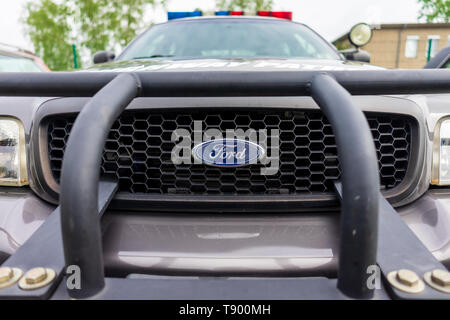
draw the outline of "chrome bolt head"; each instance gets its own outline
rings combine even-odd
[[[10,267],[0,267],[0,289],[8,288],[14,284],[19,281],[23,274],[22,270],[18,268]]]
[[[445,293],[450,294],[450,272],[444,269],[435,269],[433,270],[425,273],[423,277],[424,277],[425,282],[432,288],[441,292]]]
[[[27,271],[24,277],[27,284],[37,284],[43,282],[47,277],[47,273],[46,269],[41,267],[36,267],[38,268],[29,269],[31,270]]]
[[[18,284],[20,289],[25,290],[33,290],[38,289],[44,287],[48,285],[55,279],[56,275],[56,271],[50,268],[37,267],[27,271],[25,275],[20,280]]]
[[[440,269],[436,269],[432,271],[431,276],[431,280],[436,284],[443,287],[450,286],[450,272]]]
[[[414,271],[406,269],[400,269],[400,270],[388,272],[387,279],[392,286],[397,289],[407,293],[413,294],[417,294],[421,292],[425,289],[425,284]]]
[[[0,283],[5,283],[12,279],[14,275],[14,272],[12,268],[8,267],[0,267]]]
[[[397,272],[397,280],[404,285],[411,287],[412,287],[418,283],[420,279],[416,273],[410,270],[406,269],[402,269]]]

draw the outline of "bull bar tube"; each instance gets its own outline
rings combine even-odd
[[[133,297],[154,297],[155,293],[146,292],[143,286],[135,283],[134,287],[125,279],[118,280],[110,279],[105,283],[103,267],[99,211],[104,211],[108,203],[102,197],[110,199],[114,194],[116,187],[105,193],[100,182],[100,167],[101,155],[107,135],[113,122],[134,98],[140,96],[292,96],[311,95],[329,120],[335,133],[339,160],[342,167],[342,186],[337,185],[337,191],[342,197],[338,280],[335,292],[330,285],[331,281],[309,279],[293,285],[304,284],[306,289],[312,286],[329,290],[333,298],[372,298],[375,292],[366,285],[368,267],[377,263],[381,253],[377,251],[378,214],[382,207],[388,211],[392,208],[381,199],[375,149],[367,122],[361,110],[353,104],[350,94],[386,94],[441,93],[450,92],[450,70],[382,70],[378,71],[280,72],[208,72],[100,73],[0,74],[0,96],[94,96],[85,106],[73,126],[64,157],[62,173],[60,201],[62,237],[65,258],[64,265],[77,264],[82,271],[82,289],[68,289],[68,294],[73,298],[118,297],[127,293],[116,291],[123,287]],[[246,288],[252,280],[235,281],[233,286],[224,286],[238,294],[230,297],[229,292],[216,292],[213,284],[207,280],[203,294],[217,293],[214,297],[242,298],[269,297],[256,294],[260,285],[256,280],[254,288],[244,293],[239,289]],[[18,297],[11,288],[0,292],[0,297]],[[408,298],[413,296],[399,294],[394,288],[388,288],[391,297]],[[10,265],[23,255],[20,250],[3,264]],[[293,294],[294,287],[284,289],[294,297],[308,297],[303,293]],[[197,284],[180,281],[181,285],[199,288]],[[151,280],[146,280],[145,288],[151,288]],[[155,287],[163,285],[155,279]],[[429,291],[417,298],[426,298]],[[430,296],[440,295],[433,291]]]

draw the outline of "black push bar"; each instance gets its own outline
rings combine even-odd
[[[81,273],[81,290],[75,289],[68,289],[71,296],[75,298],[83,298],[91,296],[99,292],[104,286],[104,270],[98,201],[100,167],[103,150],[106,139],[112,125],[115,120],[132,100],[140,93],[140,83],[138,78],[132,74],[120,74],[97,93],[94,98],[85,105],[74,124],[67,146],[62,169],[60,198],[61,214],[61,222],[66,265],[76,265],[80,267]]]
[[[141,96],[170,97],[177,96],[181,97],[198,96],[295,96],[310,95],[311,80],[319,71],[262,71],[254,72],[232,71],[207,71],[185,72],[169,71],[171,72],[142,72],[136,73],[142,84]],[[369,70],[327,71],[326,73],[334,77],[338,83],[353,95],[386,94],[442,93],[450,91],[450,70]],[[53,73],[0,73],[0,96],[35,96],[70,97],[93,96],[120,73],[113,72],[55,72]]]
[[[339,161],[342,174],[343,198],[341,207],[340,230],[340,243],[338,277],[338,288],[348,296],[356,298],[371,298],[374,292],[367,287],[368,267],[376,265],[377,241],[378,227],[379,181],[378,164],[372,135],[365,116],[352,100],[351,95],[330,76],[319,74],[312,79],[311,94],[331,124],[335,135]]]
[[[100,292],[104,286],[104,278],[100,226],[97,210],[97,197],[100,169],[101,156],[107,135],[114,121],[133,98],[139,95],[141,80],[143,88],[148,88],[142,94],[146,95],[152,92],[148,82],[156,84],[156,78],[149,75],[121,74],[112,80],[93,97],[82,110],[75,122],[65,152],[62,170],[60,202],[62,215],[62,225],[65,257],[67,265],[76,264],[81,268],[81,290],[68,290],[71,297],[84,298],[92,296]],[[368,266],[376,263],[377,226],[379,182],[375,149],[368,124],[362,112],[351,100],[350,94],[331,76],[315,72],[308,82],[302,75],[303,87],[298,80],[297,95],[312,95],[329,120],[337,138],[338,154],[343,171],[343,182],[344,198],[342,208],[341,227],[340,268],[338,276],[338,288],[346,295],[356,298],[369,298],[374,294],[366,285]],[[164,76],[161,83],[170,84],[168,88],[177,88],[186,94],[185,86],[196,89],[198,93],[211,87],[210,79],[225,81],[226,88],[233,88],[235,94],[251,92],[257,88],[261,88],[259,81],[248,83],[249,87],[241,87],[242,79],[238,78],[223,80],[212,74],[201,81],[196,75],[184,74],[184,80],[179,79],[179,74],[172,74],[173,78]],[[58,93],[61,87],[47,89],[47,92]],[[287,74],[287,78],[291,79],[291,74]],[[162,85],[156,86],[162,90]]]

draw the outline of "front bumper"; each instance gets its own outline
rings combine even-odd
[[[260,276],[322,276],[335,277],[337,272],[337,259],[339,252],[339,212],[288,214],[196,214],[140,213],[121,211],[108,211],[102,221],[105,266],[107,275],[124,276],[133,273],[168,275]],[[450,190],[442,189],[434,189],[429,191],[419,199],[408,205],[397,209],[403,220],[433,255],[450,269]],[[56,207],[43,201],[27,190],[0,193],[0,263],[15,252],[45,220]]]

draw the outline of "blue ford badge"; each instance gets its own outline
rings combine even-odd
[[[264,154],[264,148],[257,144],[249,141],[233,138],[235,139],[218,139],[212,140],[196,145],[192,150],[193,157],[208,165],[224,167],[236,167],[256,163]]]

